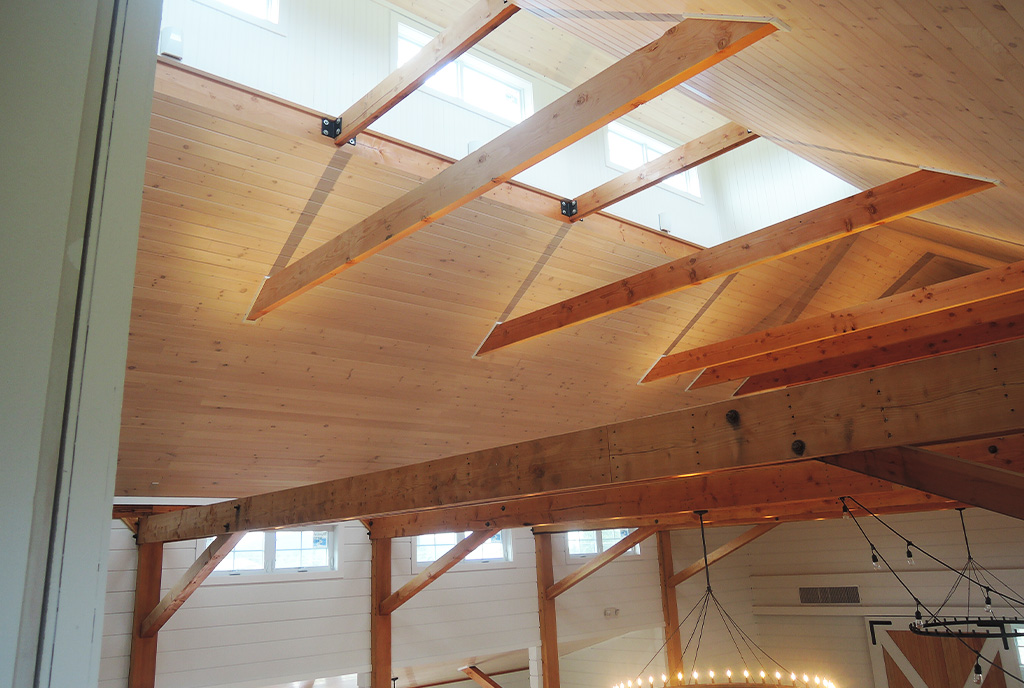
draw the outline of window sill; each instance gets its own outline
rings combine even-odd
[[[289,583],[343,578],[342,572],[335,570],[318,570],[305,572],[291,572],[267,574],[258,572],[233,575],[222,573],[211,574],[204,582],[203,586],[276,583]]]

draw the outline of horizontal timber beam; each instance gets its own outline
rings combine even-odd
[[[192,539],[230,532],[375,517],[463,504],[492,502],[543,494],[600,488],[633,481],[648,481],[910,444],[917,445],[1024,432],[1024,342],[1016,341],[772,392],[765,393],[376,472],[148,517],[138,530],[140,543]]]
[[[1024,473],[1009,470],[917,448],[903,446],[840,457],[821,457],[822,461],[865,474],[885,479],[904,486],[938,495],[1019,519],[1024,519]]]
[[[776,28],[769,23],[687,20],[668,30],[662,37],[626,57],[414,189],[265,280],[247,318],[253,320],[442,217],[540,161],[773,32]]]
[[[920,170],[906,176],[771,226],[611,283],[585,293],[496,325],[479,348],[478,355],[607,315],[770,261],[803,251],[940,204],[992,187],[991,182],[928,170]]]
[[[341,145],[358,135],[424,83],[432,76],[461,55],[517,12],[519,8],[508,0],[480,0],[463,14],[450,26],[441,32],[415,55],[393,72],[341,115],[342,127],[334,143]]]
[[[725,382],[761,375],[793,366],[798,367],[839,358],[846,360],[863,356],[886,358],[895,363],[1008,340],[1020,336],[1024,325],[1024,291],[933,312],[876,326],[856,329],[831,337],[706,368],[690,385],[688,389],[698,389]]]
[[[630,197],[671,177],[709,161],[759,137],[744,126],[732,122],[679,147],[633,170],[627,172],[577,197],[577,213],[568,219],[572,222],[577,222],[611,205]]]
[[[652,535],[658,532],[659,528],[650,526],[636,529],[604,551],[596,555],[569,574],[549,587],[546,592],[548,599],[553,600],[605,566]]]
[[[443,555],[429,565],[399,589],[387,597],[381,604],[380,613],[385,615],[390,614],[453,567],[471,553],[480,545],[500,530],[496,528],[485,530],[475,531],[458,542]]]
[[[708,554],[706,559],[701,559],[687,567],[673,574],[665,583],[670,587],[676,587],[684,581],[701,572],[706,568],[705,564],[710,566],[777,527],[778,523],[769,523],[755,526]]]
[[[371,538],[389,538],[471,530],[489,527],[511,528],[515,527],[554,528],[558,531],[598,529],[606,522],[608,527],[615,527],[625,519],[645,518],[645,525],[657,525],[654,521],[667,515],[707,508],[716,509],[728,507],[759,506],[789,501],[893,490],[890,483],[812,461],[802,461],[770,466],[753,467],[742,472],[725,472],[666,479],[650,483],[620,485],[580,492],[524,498],[485,505],[458,506],[374,519],[369,528]],[[588,523],[600,524],[589,528]]]
[[[142,637],[152,638],[230,552],[246,533],[239,531],[217,536],[142,622],[140,633]]]
[[[797,346],[841,336],[845,334],[925,315],[941,310],[959,307],[1024,291],[1024,260],[1012,264],[980,272],[836,311],[808,318],[765,330],[662,357],[640,382],[647,382],[745,359]]]
[[[1024,318],[1016,316],[976,324],[934,336],[918,337],[862,352],[827,358],[749,377],[735,392],[736,396],[830,378],[938,355],[956,352],[1024,337]]]

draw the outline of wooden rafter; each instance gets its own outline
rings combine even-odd
[[[471,679],[483,688],[503,688],[491,676],[484,672],[474,665],[461,667],[460,670],[464,673]]]
[[[903,446],[862,453],[856,456],[822,457],[822,461],[909,487],[966,503],[1019,519],[1024,519],[1024,473],[1005,469],[917,448]]]
[[[915,338],[891,343],[884,346],[857,353],[831,357],[749,377],[735,392],[736,396],[762,391],[869,370],[937,355],[947,354],[1024,337],[1024,317],[1014,316],[975,324],[933,336]]]
[[[449,63],[453,61],[516,13],[519,8],[508,0],[479,0],[446,29],[440,33],[407,62],[399,67],[341,115],[342,127],[334,142],[339,145],[344,144],[362,132]]]
[[[246,533],[240,531],[217,536],[183,575],[146,617],[142,625],[140,632],[143,637],[153,637],[230,552]]]
[[[753,527],[707,555],[707,565],[712,565],[775,528],[778,523],[769,523]],[[691,577],[705,570],[705,560],[702,558],[671,576],[667,581],[668,587],[675,587]]]
[[[577,213],[568,219],[572,222],[579,221],[613,204],[628,198],[669,178],[713,159],[758,137],[740,124],[729,123],[675,149],[590,191],[577,197]]]
[[[633,481],[648,481],[910,444],[919,445],[1024,431],[1024,414],[1018,413],[1024,381],[1024,342],[1015,341],[774,392],[735,399],[412,465],[148,517],[138,533],[140,542],[192,539],[228,532],[364,518],[464,504],[494,502],[534,495],[600,488]],[[935,395],[935,381],[941,381],[944,393]]]
[[[1024,291],[1004,296],[932,312],[912,318],[854,330],[831,337],[707,368],[689,385],[690,390],[767,373],[789,367],[798,367],[839,358],[849,361],[881,353],[880,358],[895,363],[1008,340],[1021,336],[1024,325]]]
[[[955,308],[1024,291],[1024,261],[980,272],[840,310],[662,357],[641,381],[649,382],[671,376],[703,369],[844,335],[851,332],[890,324],[942,310]]]
[[[595,573],[641,542],[657,532],[660,528],[648,526],[636,529],[604,551],[596,555],[571,573],[549,587],[545,594],[552,600]]]
[[[418,574],[399,589],[387,597],[381,604],[381,613],[390,614],[461,561],[480,545],[499,531],[499,529],[489,529],[474,532],[462,539],[444,554],[425,568]]]
[[[769,23],[687,20],[670,29],[660,38],[628,56],[416,188],[266,279],[247,318],[253,320],[440,218],[611,121],[659,95],[773,32],[775,27]]]
[[[597,288],[495,326],[477,351],[479,355],[616,312],[773,260],[800,252],[913,213],[992,187],[990,182],[927,170],[921,170],[903,177],[785,221]]]

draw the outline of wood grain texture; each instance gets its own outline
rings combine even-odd
[[[577,213],[569,218],[569,222],[577,222],[611,205],[630,197],[675,175],[698,166],[757,138],[744,126],[734,123],[729,123],[699,138],[684,144],[634,170],[628,171],[598,187],[577,197]]]
[[[626,309],[666,295],[770,261],[794,254],[913,213],[993,187],[990,182],[925,170],[921,170],[861,193],[678,260],[642,272],[497,325],[479,348],[478,355]]]
[[[657,534],[658,567],[664,625],[666,668],[671,683],[682,682],[679,678],[684,671],[677,596],[675,588],[667,583],[674,573],[674,567],[672,551],[671,532],[662,529]]]
[[[334,143],[341,145],[360,134],[445,66],[450,63],[515,14],[519,8],[508,0],[479,0],[453,23],[440,33],[403,65],[399,67],[341,115],[342,128]]]
[[[370,617],[370,638],[371,688],[390,688],[392,673],[392,620],[390,614],[383,612],[383,603],[390,596],[392,581],[391,540],[387,539],[374,540],[371,544]]]
[[[555,599],[549,598],[547,593],[554,583],[552,555],[551,533],[538,533],[534,535],[535,545],[539,624],[540,631],[542,670],[542,688],[559,688],[560,684],[556,605]]]
[[[634,481],[645,481],[904,445],[934,443],[1023,431],[1024,421],[1019,412],[1024,381],[1024,342],[1017,341],[773,392],[436,460],[414,465],[148,517],[139,532],[139,542],[187,539],[227,532],[352,519],[463,504],[593,488]]]
[[[499,683],[486,673],[482,671],[476,666],[471,665],[459,669],[482,688],[502,688]]]
[[[138,553],[133,620],[132,625],[133,630],[129,668],[128,688],[155,688],[158,636],[146,637],[142,634],[144,621],[160,601],[163,549],[163,543],[146,543],[138,545]]]
[[[762,375],[786,368],[818,365],[835,359],[864,361],[862,370],[878,366],[870,363],[881,358],[891,364],[1009,340],[1018,337],[1024,324],[1024,293],[1017,293],[932,312],[916,317],[850,331],[837,336],[706,368],[689,388],[696,389],[724,382]]]
[[[405,195],[269,277],[262,285],[247,319],[254,320],[440,218],[611,121],[734,54],[776,30],[771,24],[711,21],[688,21],[669,30],[662,38],[629,55],[613,67],[565,95]]]
[[[902,485],[966,503],[1019,519],[1024,518],[1024,502],[1020,499],[1024,491],[1024,474],[925,450],[908,447],[897,447],[841,457],[825,457],[820,460],[834,465],[888,480]]]
[[[692,371],[725,364],[846,335],[853,332],[930,314],[940,310],[956,308],[980,301],[1018,293],[1024,289],[1024,260],[1009,265],[981,272],[833,312],[822,314],[784,325],[668,355],[660,359],[642,380],[648,382]]]

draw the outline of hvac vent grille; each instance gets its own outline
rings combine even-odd
[[[845,586],[843,587],[800,587],[799,591],[801,604],[860,604],[859,590],[858,586]]]

